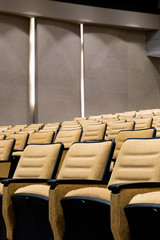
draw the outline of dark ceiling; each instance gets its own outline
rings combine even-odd
[[[65,2],[77,4],[87,5],[91,6],[95,6],[99,7],[116,9],[132,11],[142,12],[146,13],[150,13],[159,14],[160,12],[158,1],[159,0],[146,0],[144,3],[144,0],[106,0],[57,0],[55,1],[61,2]],[[55,0],[51,0],[53,1]]]

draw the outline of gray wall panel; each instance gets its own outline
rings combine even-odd
[[[160,96],[160,79],[159,68],[160,60],[146,57],[146,33],[141,31],[120,29],[116,28],[110,28],[95,26],[85,26],[84,41],[85,39],[85,92],[86,114],[87,116],[105,113],[110,113],[121,112],[129,110],[135,110],[151,108],[159,108]]]
[[[114,112],[123,111],[127,108],[128,100],[127,63],[126,33],[127,32],[121,30],[97,26],[85,26],[84,36],[85,56],[85,92],[86,114],[87,116],[110,112],[110,113]]]
[[[75,25],[70,23],[56,22],[42,19],[38,19],[37,22],[37,71],[37,90],[38,96],[37,100],[38,108],[38,122],[51,122],[67,120],[71,120],[76,116],[80,116],[80,46],[79,25]]]
[[[11,124],[22,124],[28,122],[28,75],[29,41],[29,35],[28,37],[29,29],[29,19],[22,18],[10,15],[2,15],[1,13],[0,18],[0,114],[0,125]]]

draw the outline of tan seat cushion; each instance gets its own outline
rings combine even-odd
[[[15,193],[30,193],[44,196],[49,197],[49,192],[50,186],[46,185],[36,184],[35,185],[31,185],[24,187],[18,189]]]
[[[129,204],[144,203],[160,203],[160,191],[156,191],[158,192],[151,192],[143,194],[139,194],[133,197],[129,203]]]
[[[110,201],[110,191],[106,188],[90,187],[86,187],[88,188],[83,188],[76,190],[71,191],[66,194],[65,197],[78,196],[86,196],[91,197],[98,198]]]

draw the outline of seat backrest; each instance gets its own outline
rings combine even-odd
[[[104,180],[107,178],[107,174],[109,170],[111,159],[113,154],[114,146],[114,141],[109,140],[111,141],[96,142],[88,143],[84,142],[80,143],[76,143],[71,146],[64,160],[58,175],[57,178],[60,179],[85,179]]]
[[[54,135],[54,132],[50,131],[51,132],[43,132],[33,133],[33,134],[29,136],[28,143],[26,144],[47,144],[52,143]]]
[[[14,174],[12,178],[44,178],[49,179],[47,178],[55,177],[58,166],[62,152],[63,148],[63,144],[59,143],[55,144],[48,144],[32,145],[28,145],[23,152],[22,156],[21,156]]]
[[[87,119],[87,117],[76,117],[75,116],[74,121],[76,121],[80,123],[82,121]]]
[[[152,127],[156,127],[157,119],[158,121],[159,116],[153,116],[152,119],[153,119],[152,123]]]
[[[78,142],[80,141],[81,133],[82,135],[82,130],[80,129],[76,129],[74,130],[60,130],[58,133],[54,142],[56,143],[58,142],[62,142],[64,145],[64,149],[66,149],[70,148],[70,147],[74,142]]]
[[[9,161],[11,157],[15,142],[15,140],[13,139],[3,139],[5,140],[0,140],[0,161]]]
[[[102,117],[104,119],[109,119],[107,120],[112,119],[117,119],[118,121],[118,115],[110,114],[103,114]]]
[[[125,141],[120,150],[109,182],[109,185],[113,184],[120,183],[144,182],[149,181],[149,182],[160,181],[160,173],[159,175],[160,169],[160,138],[153,138],[149,139],[129,139]]]
[[[142,129],[149,128],[153,125],[152,124],[153,119],[152,118],[148,118],[140,119],[136,118],[134,119],[135,123],[135,129]]]
[[[43,128],[48,127],[59,127],[60,126],[60,122],[55,122],[53,123],[46,123]]]
[[[23,131],[28,131],[26,132],[32,131],[37,132],[41,129],[40,128],[39,126],[29,126],[25,128],[24,127]]]
[[[7,137],[7,139],[11,139],[14,138],[15,140],[14,151],[23,151],[27,143],[29,135],[28,133],[18,134],[18,133],[16,134],[12,134]]]
[[[104,140],[104,138],[106,130],[106,124],[99,124],[97,125],[89,125],[84,128],[82,135],[81,142],[86,141],[86,142],[91,141],[100,141]]]
[[[160,114],[160,109],[152,109],[152,110],[154,114],[154,115],[159,116]]]
[[[27,126],[30,127],[37,127],[41,128],[45,125],[42,123],[33,123]]]
[[[76,121],[64,121],[64,123],[63,121],[61,125],[63,126],[70,125],[74,126],[72,125],[76,125],[80,124]]]
[[[2,140],[6,138],[6,135],[1,133],[0,134],[0,140]]]
[[[134,129],[134,125],[135,125],[134,121],[130,121],[132,122],[127,122],[117,123],[119,122],[113,123],[115,122],[111,123],[108,134],[107,138],[110,139],[115,139],[118,133],[122,130],[132,130]]]
[[[88,119],[91,120],[95,120],[103,118],[102,117],[102,115],[98,115],[94,116],[89,116]]]
[[[113,156],[113,158],[117,158],[119,152],[125,140],[129,138],[150,138],[155,137],[156,132],[155,128],[150,128],[148,129],[132,130],[123,130],[119,132],[115,140],[116,145],[115,148]]]

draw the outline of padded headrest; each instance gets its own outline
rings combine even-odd
[[[160,167],[160,139],[158,138],[153,138],[149,139],[129,139],[125,141],[120,150],[109,182],[109,185],[118,183],[133,182],[141,182],[150,181],[148,182],[160,181],[160,173],[159,175]]]
[[[5,161],[9,160],[9,159],[11,155],[11,153],[13,150],[14,145],[15,141],[14,139],[6,139],[4,140],[0,140],[0,161]]]
[[[111,149],[113,145],[112,141],[102,141],[104,142],[88,143],[76,143],[71,146],[67,153],[57,177],[59,179],[90,179],[101,180],[104,173],[104,171],[107,161],[109,161],[110,153],[111,153]]]
[[[106,126],[105,124],[100,124],[98,125],[89,125],[85,127],[83,132],[81,140],[82,142],[85,141],[102,141],[104,138]]]
[[[133,130],[128,130],[120,131],[116,137],[115,141],[116,143],[116,145],[114,153],[113,158],[117,158],[119,152],[125,140],[129,138],[152,138],[154,133],[155,133],[155,129],[153,128],[149,128],[149,129]]]
[[[58,157],[59,157],[59,153],[62,147],[62,144],[58,143],[60,144],[54,144],[34,145],[28,145],[23,152],[23,153],[20,159],[15,172],[13,178],[51,178],[54,167]]]
[[[133,120],[132,122],[127,122],[117,123],[119,122],[115,123],[113,122],[110,126],[108,135],[108,139],[115,139],[118,133],[122,130],[133,130],[135,122],[134,124]]]
[[[70,148],[70,147],[74,142],[78,142],[79,141],[82,130],[81,129],[77,129],[75,130],[60,130],[57,135],[55,141],[56,142],[62,142],[64,144],[64,148]]]
[[[14,152],[15,151],[23,151],[26,145],[26,144],[28,137],[29,134],[28,133],[25,133],[21,134],[13,134],[9,135],[8,139],[9,137],[9,139],[14,138],[15,140]]]
[[[53,138],[53,136],[54,132],[50,131],[51,132],[42,132],[34,133],[31,135],[30,136],[28,140],[28,144],[48,144],[52,142]]]

